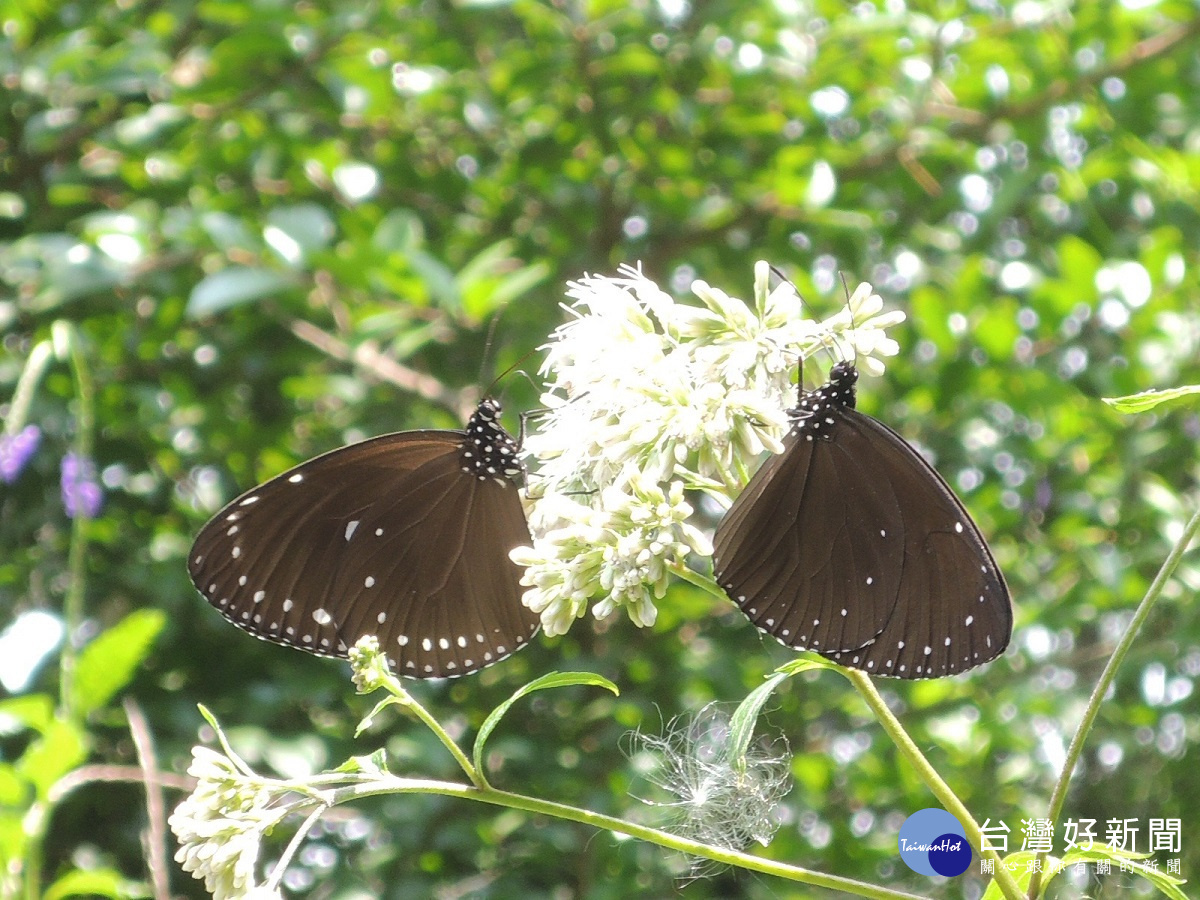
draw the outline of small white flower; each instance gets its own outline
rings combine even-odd
[[[617,279],[590,275],[568,286],[570,319],[553,333],[541,371],[548,385],[541,402],[548,411],[525,441],[525,452],[538,461],[530,523],[534,546],[515,548],[510,557],[524,568],[525,604],[540,615],[547,635],[562,634],[589,609],[599,618],[622,608],[639,627],[653,623],[672,568],[684,565],[689,553],[710,555],[709,540],[685,522],[692,509],[683,499],[686,490],[705,491],[727,505],[741,488],[762,451],[780,452],[797,392],[792,380],[800,359],[824,345],[852,350],[866,372],[883,371],[879,357],[894,355],[899,348],[882,331],[904,318],[902,313],[881,314],[882,300],[864,283],[849,298],[848,308],[820,323],[804,317],[802,302],[790,282],[770,288],[770,267],[762,261],[755,266],[754,304],[749,304],[699,280],[691,288],[704,306],[681,305],[637,269],[623,266]]]
[[[352,669],[352,676],[357,692],[361,694],[370,693],[382,687],[392,677],[387,664],[386,655],[381,651],[377,637],[373,635],[363,635],[349,651],[348,656]]]

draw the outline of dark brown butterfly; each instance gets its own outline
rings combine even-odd
[[[393,671],[403,675],[428,678],[467,675],[522,648],[538,629],[538,617],[522,604],[521,569],[509,559],[509,550],[531,542],[516,481],[523,473],[518,444],[499,424],[500,404],[485,398],[470,418],[465,431],[421,430],[384,435],[321,455],[256,487],[230,503],[201,529],[188,558],[192,581],[207,600],[236,625],[262,639],[324,656],[344,657],[360,636],[376,635]]]
[[[896,431],[855,409],[857,370],[852,362],[838,362],[820,390],[800,392],[798,405],[788,412],[794,426],[784,440],[784,450],[763,464],[719,525],[714,540],[715,578],[756,626],[796,650],[814,650],[840,664],[875,674],[911,679],[939,677],[963,672],[1000,656],[1009,642],[1012,625],[1011,601],[1006,584],[978,527],[942,477]]]

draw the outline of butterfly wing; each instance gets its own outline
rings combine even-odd
[[[321,655],[344,657],[359,636],[376,634],[395,672],[424,678],[465,674],[497,660],[523,645],[537,629],[537,617],[521,605],[520,569],[507,558],[509,548],[530,540],[516,485],[506,477],[480,478],[464,472],[460,453],[465,434],[452,431],[415,431],[387,435],[327,453],[268,481],[233,501],[200,531],[189,559],[189,570],[199,591],[234,624],[261,638]],[[468,636],[476,645],[461,646]]]
[[[934,468],[896,432],[871,417],[851,409],[843,409],[832,444],[839,452],[870,460],[872,483],[889,482],[889,492],[897,498],[901,515],[899,539],[904,549],[898,596],[883,630],[867,647],[839,652],[818,648],[836,662],[875,674],[906,678],[938,677],[958,673],[994,659],[1006,649],[1012,630],[1011,600],[1005,581],[983,537],[964,506]],[[875,539],[873,528],[856,529],[867,542]],[[871,602],[859,594],[852,602]]]
[[[714,568],[716,579],[757,627],[795,649],[852,650],[867,645],[885,628],[898,598],[904,557],[900,502],[888,481],[879,479],[864,448],[821,439],[812,440],[798,427],[785,438],[785,449],[765,462],[721,522],[714,537]],[[869,528],[879,539],[864,541],[860,536]]]

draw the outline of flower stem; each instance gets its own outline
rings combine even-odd
[[[410,694],[406,691],[396,678],[387,678],[382,681],[383,686],[396,700],[398,705],[411,712],[424,724],[429,728],[450,753],[471,782],[478,788],[488,787],[486,781],[467,756],[431,713]]]
[[[1080,723],[1067,750],[1062,769],[1049,803],[1048,818],[1051,823],[1057,823],[1062,811],[1070,781],[1101,706],[1124,659],[1168,581],[1176,570],[1185,552],[1200,529],[1200,509],[1188,522],[1141,601],[1094,687]],[[1040,886],[1040,867],[1046,856],[1044,852],[1038,855],[1039,868],[1035,869],[1026,896],[1032,900],[1037,897]]]
[[[42,341],[33,347],[19,378],[10,406],[8,415],[5,421],[5,433],[12,436],[20,432],[27,421],[35,390],[53,357],[53,347],[50,341]]]
[[[281,857],[276,864],[264,887],[269,891],[275,891],[292,859],[306,836],[329,806],[319,802],[317,806],[308,816],[292,838]]]
[[[60,674],[60,701],[67,714],[72,717],[76,706],[75,687],[75,674],[78,649],[75,640],[82,621],[86,588],[86,558],[88,543],[88,515],[85,503],[79,502],[73,519],[68,557],[68,584],[64,600],[65,640],[62,648]],[[69,322],[59,321],[54,323],[54,339],[66,353],[74,379],[77,404],[75,452],[80,462],[92,459],[94,425],[94,385],[81,344],[79,334]]]
[[[668,562],[667,567],[681,579],[705,591],[711,595],[722,600],[728,600],[727,595],[713,578],[696,572],[683,563],[674,563]]]
[[[982,830],[967,808],[929,762],[888,707],[869,676],[865,672],[850,669],[842,671],[852,683],[876,716],[889,736],[946,810],[955,816],[963,826],[968,840],[980,855],[992,861],[994,868],[994,878],[1006,900],[1021,900],[1023,893],[995,850],[989,847],[985,850]]]
[[[919,896],[837,876],[833,876],[726,848],[713,846],[589,810],[509,792],[442,781],[383,776],[373,781],[335,789],[329,792],[331,805],[370,796],[398,793],[425,793],[452,796],[572,821],[636,838],[690,855],[798,882],[840,891],[875,900],[919,900]]]

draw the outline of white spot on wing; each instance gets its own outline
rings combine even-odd
[[[347,523],[345,531],[345,541],[350,541],[361,520],[352,520]]]

